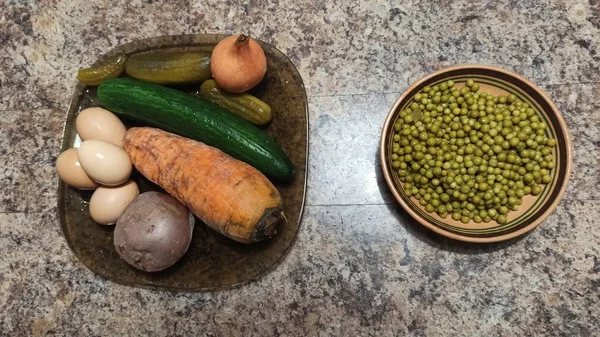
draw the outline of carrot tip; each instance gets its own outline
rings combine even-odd
[[[282,218],[286,219],[282,211],[278,208],[271,208],[266,210],[261,218],[258,222],[252,235],[253,241],[260,241],[272,237],[276,232],[277,225],[280,223]]]

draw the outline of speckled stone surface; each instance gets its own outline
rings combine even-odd
[[[0,4],[0,220],[0,336],[532,336],[599,336],[600,312],[600,168],[600,3],[596,0],[568,1],[367,1],[246,1],[55,1],[2,0]],[[144,37],[188,33],[231,33],[244,31],[276,46],[293,60],[305,81],[310,103],[310,146],[308,195],[305,216],[296,244],[280,266],[256,282],[237,289],[210,293],[171,293],[131,288],[106,281],[87,270],[71,253],[62,235],[56,211],[56,175],[52,166],[58,154],[62,125],[75,81],[76,70],[117,45]],[[458,63],[492,64],[521,73],[541,86],[553,98],[567,120],[573,141],[574,163],[570,187],[554,215],[527,236],[507,243],[479,246],[447,241],[421,227],[395,204],[379,172],[376,156],[379,130],[393,101],[411,82],[433,70]]]

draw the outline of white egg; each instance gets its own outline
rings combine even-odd
[[[111,112],[102,108],[94,107],[82,110],[78,115],[76,119],[76,130],[82,140],[96,139],[106,141],[121,147],[123,146],[123,139],[126,132],[126,128],[119,118]]]
[[[130,180],[120,186],[108,187],[102,186],[97,188],[90,200],[89,207],[90,215],[95,222],[105,225],[114,224],[119,218],[129,203],[137,197],[139,193],[138,185],[133,181]]]
[[[123,149],[115,145],[105,141],[91,139],[82,142],[78,150],[78,158],[81,166],[89,177],[101,184],[107,186],[115,186],[124,183],[130,176],[132,169],[132,164],[128,155]]]
[[[66,184],[75,188],[87,190],[96,188],[99,185],[89,177],[82,168],[78,159],[78,150],[75,148],[71,148],[60,154],[56,162],[56,169],[61,180],[63,180]]]

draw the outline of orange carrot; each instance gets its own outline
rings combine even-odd
[[[128,129],[124,141],[124,147],[136,169],[147,178],[157,184],[187,207],[203,222],[224,235],[239,242],[248,243],[256,242],[270,237],[275,233],[277,224],[283,219],[282,202],[279,192],[265,176],[253,167],[226,154],[220,150],[190,139],[181,137],[155,128],[140,127]]]

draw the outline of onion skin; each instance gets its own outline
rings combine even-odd
[[[219,87],[234,93],[240,93],[251,89],[257,85],[263,79],[266,72],[267,64],[266,57],[262,48],[256,41],[245,35],[235,35],[224,38],[216,45],[212,53],[210,63],[212,75]]]

